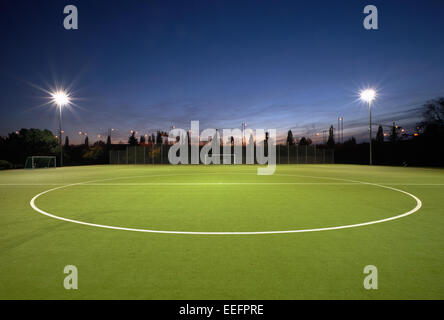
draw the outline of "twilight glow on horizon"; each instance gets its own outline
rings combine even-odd
[[[444,66],[442,62],[444,22],[441,17],[442,3],[430,0],[417,11],[417,1],[373,1],[380,11],[380,30],[366,30],[362,27],[363,3],[346,1],[314,1],[301,3],[294,1],[118,1],[71,1],[79,10],[79,30],[66,30],[62,27],[64,2],[50,0],[42,2],[28,1],[6,1],[0,5],[1,34],[5,48],[0,54],[0,84],[2,91],[0,98],[0,136],[24,128],[46,128],[56,132],[58,127],[57,112],[45,103],[51,88],[67,88],[65,97],[59,90],[53,97],[56,103],[71,106],[63,113],[64,131],[74,143],[80,141],[86,132],[91,137],[105,137],[112,127],[113,140],[126,142],[132,129],[140,135],[147,135],[159,130],[168,131],[173,127],[188,129],[191,120],[198,120],[204,128],[240,128],[247,122],[249,128],[275,128],[282,137],[290,128],[296,138],[304,136],[320,140],[319,134],[343,118],[345,138],[353,136],[362,141],[367,139],[367,106],[360,98],[360,89],[375,88],[378,97],[372,103],[374,125],[389,125],[395,121],[407,129],[416,125],[419,107],[428,100],[444,95]]]

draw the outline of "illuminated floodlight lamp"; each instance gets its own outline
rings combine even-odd
[[[51,93],[52,102],[59,107],[59,124],[60,146],[60,165],[62,168],[63,164],[63,154],[62,139],[64,131],[62,129],[62,107],[70,104],[70,95],[65,91],[61,89],[58,89],[58,90]]]
[[[360,99],[368,103],[371,103],[376,97],[376,91],[373,89],[369,88],[369,89],[362,90],[360,93]]]
[[[62,90],[58,90],[58,91],[51,93],[53,103],[60,107],[62,107],[69,104],[70,103],[70,99],[69,94]]]
[[[376,96],[376,92],[373,88],[368,88],[363,90],[360,93],[360,99],[365,102],[368,103],[369,109],[369,164],[372,165],[372,123],[371,108],[373,100],[375,100]]]

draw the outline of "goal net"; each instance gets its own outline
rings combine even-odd
[[[48,168],[55,168],[56,166],[56,157],[54,156],[29,156],[31,157],[27,157],[25,164],[25,169],[29,169]]]
[[[206,153],[204,160],[204,164],[206,165],[210,164],[214,164],[215,159],[219,159],[219,164],[236,164],[236,155],[234,154],[213,154],[207,155]]]

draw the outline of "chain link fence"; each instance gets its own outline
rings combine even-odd
[[[334,164],[334,150],[332,149],[320,148],[315,145],[306,146],[292,145],[277,145],[276,148],[276,160],[277,164]]]
[[[320,148],[315,145],[306,146],[290,145],[276,145],[276,164],[334,164],[334,150],[324,148]],[[110,164],[118,165],[125,164],[169,164],[168,153],[170,145],[156,145],[152,146],[127,146],[126,148],[118,150],[111,150],[109,153]],[[243,151],[242,163],[245,163],[246,148],[244,146]],[[223,163],[223,152],[222,149],[220,153],[221,163]],[[191,153],[189,150],[189,159],[188,163],[191,163]],[[204,161],[200,160],[202,164]]]

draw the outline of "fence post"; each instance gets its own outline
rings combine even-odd
[[[316,149],[316,145],[314,145],[314,157],[315,155],[314,164],[318,163],[317,162],[317,158]]]
[[[127,146],[126,149],[126,164],[129,164],[129,151],[128,150],[129,146]]]
[[[287,143],[287,164],[290,164],[290,145],[291,144]]]
[[[160,144],[160,156],[161,160],[160,158],[160,164],[163,164],[163,144]]]
[[[308,162],[308,145],[306,145],[305,156],[305,164],[309,163]]]
[[[299,164],[299,145],[297,145],[296,148],[296,163]]]

